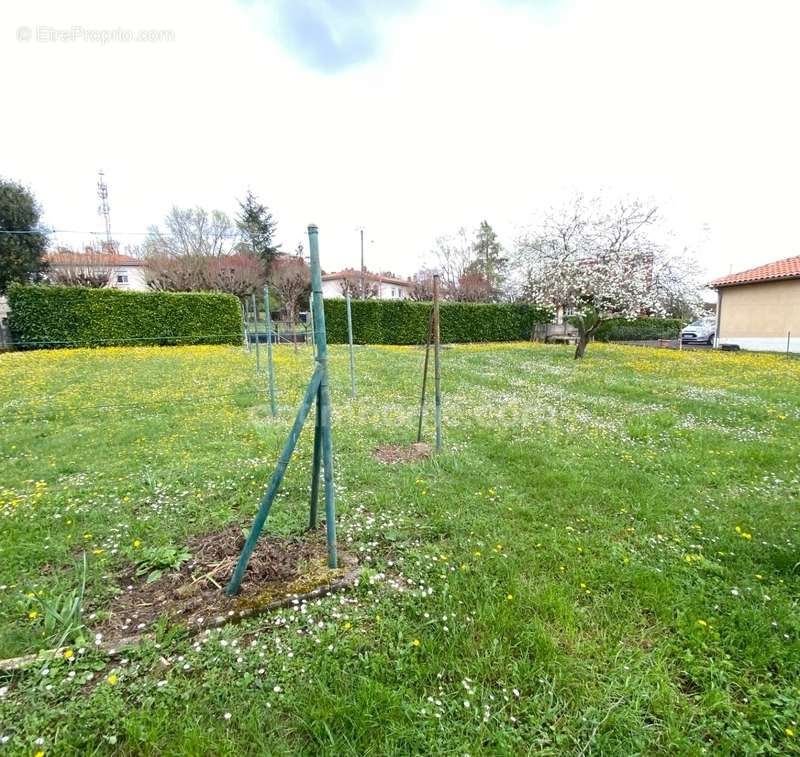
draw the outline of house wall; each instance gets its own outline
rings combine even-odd
[[[378,298],[383,299],[407,299],[410,288],[401,285],[382,282],[379,283],[367,280],[367,284],[377,285],[378,289]],[[332,298],[342,298],[341,280],[328,280],[322,282],[323,297],[327,299]],[[394,290],[394,296],[392,296],[392,290]]]
[[[120,266],[113,269],[110,278],[109,287],[134,291],[146,291],[148,288],[146,279],[144,266]],[[118,278],[127,278],[127,281],[119,281]]]
[[[717,344],[738,344],[741,348],[771,351],[785,351],[787,347],[787,335],[791,334],[789,346],[790,351],[800,351],[800,279],[749,284],[721,288]]]

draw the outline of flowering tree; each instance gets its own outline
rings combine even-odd
[[[600,201],[587,201],[579,195],[563,208],[548,212],[539,227],[517,240],[517,261],[524,273],[523,291],[526,298],[569,314],[578,331],[575,359],[583,357],[589,341],[603,322],[613,318],[633,318],[664,313],[663,293],[666,289],[675,294],[677,264],[654,239],[657,209],[638,200],[622,201],[611,207],[604,207]]]

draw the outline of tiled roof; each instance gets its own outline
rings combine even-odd
[[[385,275],[372,273],[367,271],[363,273],[366,280],[399,285],[410,287],[411,281]],[[350,268],[338,272],[322,275],[322,281],[336,281],[342,279],[348,279],[359,278],[361,274],[357,270]]]
[[[46,259],[52,266],[76,266],[99,267],[138,266],[144,265],[142,260],[121,254],[93,253],[81,253],[69,251],[60,251],[47,254]]]
[[[796,278],[800,278],[800,256],[794,256],[741,272],[732,274],[716,279],[710,283],[712,287],[721,287],[767,281]]]

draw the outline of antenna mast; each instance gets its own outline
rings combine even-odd
[[[98,207],[98,214],[103,216],[105,227],[106,242],[109,248],[112,244],[110,221],[110,210],[108,202],[108,188],[104,178],[104,174],[101,169],[98,173],[97,192],[100,203]]]

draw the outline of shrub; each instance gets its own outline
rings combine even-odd
[[[621,319],[612,319],[602,324],[598,329],[594,338],[599,341],[629,341],[652,340],[663,338],[677,338],[680,331],[684,324],[680,319],[650,317],[631,320]]]
[[[116,344],[238,344],[242,338],[242,321],[240,303],[230,294],[208,293],[131,292],[112,289],[73,288],[42,285],[12,285],[8,292],[10,328],[13,340],[23,347],[40,348],[67,346],[108,346]]]
[[[440,306],[440,328],[442,341],[447,343],[466,342],[512,341],[529,339],[535,323],[548,322],[551,318],[548,310],[529,305],[512,303],[484,304],[443,302]],[[406,300],[355,300],[351,301],[354,341],[361,344],[419,344],[425,342],[432,304],[428,302],[414,302]],[[328,343],[345,343],[347,339],[346,304],[344,299],[329,299],[324,302]]]

